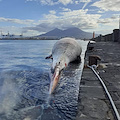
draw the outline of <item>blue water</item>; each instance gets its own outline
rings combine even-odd
[[[63,71],[58,85],[56,89],[55,90],[54,94],[50,95],[48,94],[50,82],[51,72],[50,68],[51,68],[52,61],[50,60],[46,60],[45,57],[51,54],[51,51],[53,46],[56,41],[57,40],[0,40],[0,96],[0,120],[74,120],[76,115],[77,107],[77,103],[79,91],[79,86],[83,67],[84,59],[84,53],[86,49],[87,42],[80,40],[79,41],[83,49],[82,56],[81,54],[82,60],[83,61],[79,64],[69,64],[69,66]]]

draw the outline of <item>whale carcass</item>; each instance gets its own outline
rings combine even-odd
[[[49,92],[50,92],[50,94],[53,92],[56,87],[59,80],[60,74],[60,73],[63,69],[67,67],[70,62],[77,61],[77,62],[81,60],[80,57],[82,50],[82,49],[78,42],[73,38],[63,38],[59,40],[54,44],[52,51],[52,56],[51,54],[48,58],[47,56],[46,59],[51,58],[52,58],[53,62],[52,63],[52,68],[51,68],[53,72],[53,76],[51,82],[50,88],[51,88]]]

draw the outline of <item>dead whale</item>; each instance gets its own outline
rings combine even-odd
[[[53,60],[52,65],[53,76],[52,81],[51,79],[50,89],[49,93],[51,94],[54,90],[56,87],[59,80],[60,74],[61,71],[68,66],[69,63],[75,61],[80,62],[80,57],[82,50],[82,49],[78,42],[73,38],[63,38],[61,39],[55,43],[54,47],[53,45],[52,54],[50,56],[46,57],[46,59],[51,58]]]

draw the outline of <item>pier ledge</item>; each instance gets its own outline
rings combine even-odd
[[[79,93],[78,105],[78,109],[77,113],[76,120],[115,120],[115,117],[111,106],[107,97],[106,96],[104,91],[98,79],[91,70],[91,69],[85,67],[82,75]],[[86,53],[85,61],[85,65],[88,64],[88,59],[90,55],[97,55],[101,57],[101,61],[98,63],[101,67],[98,68],[98,71],[100,76],[103,80],[107,87],[118,110],[118,111],[120,115],[120,44],[116,42],[97,42],[93,45],[95,49],[89,50]]]

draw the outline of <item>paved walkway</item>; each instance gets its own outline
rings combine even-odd
[[[104,93],[103,89],[100,84],[97,78],[91,70],[87,68],[84,68],[82,77],[81,81],[78,104],[78,111],[77,115],[76,120],[115,120],[114,115],[108,100],[105,94]],[[85,60],[85,64],[87,64],[89,55],[96,55],[100,56],[102,60],[101,60],[100,64],[104,64],[107,68],[99,68],[99,74],[104,81],[111,95],[120,114],[120,45],[119,43],[107,42],[98,42],[93,45],[94,46],[94,50],[92,51],[87,51]]]

